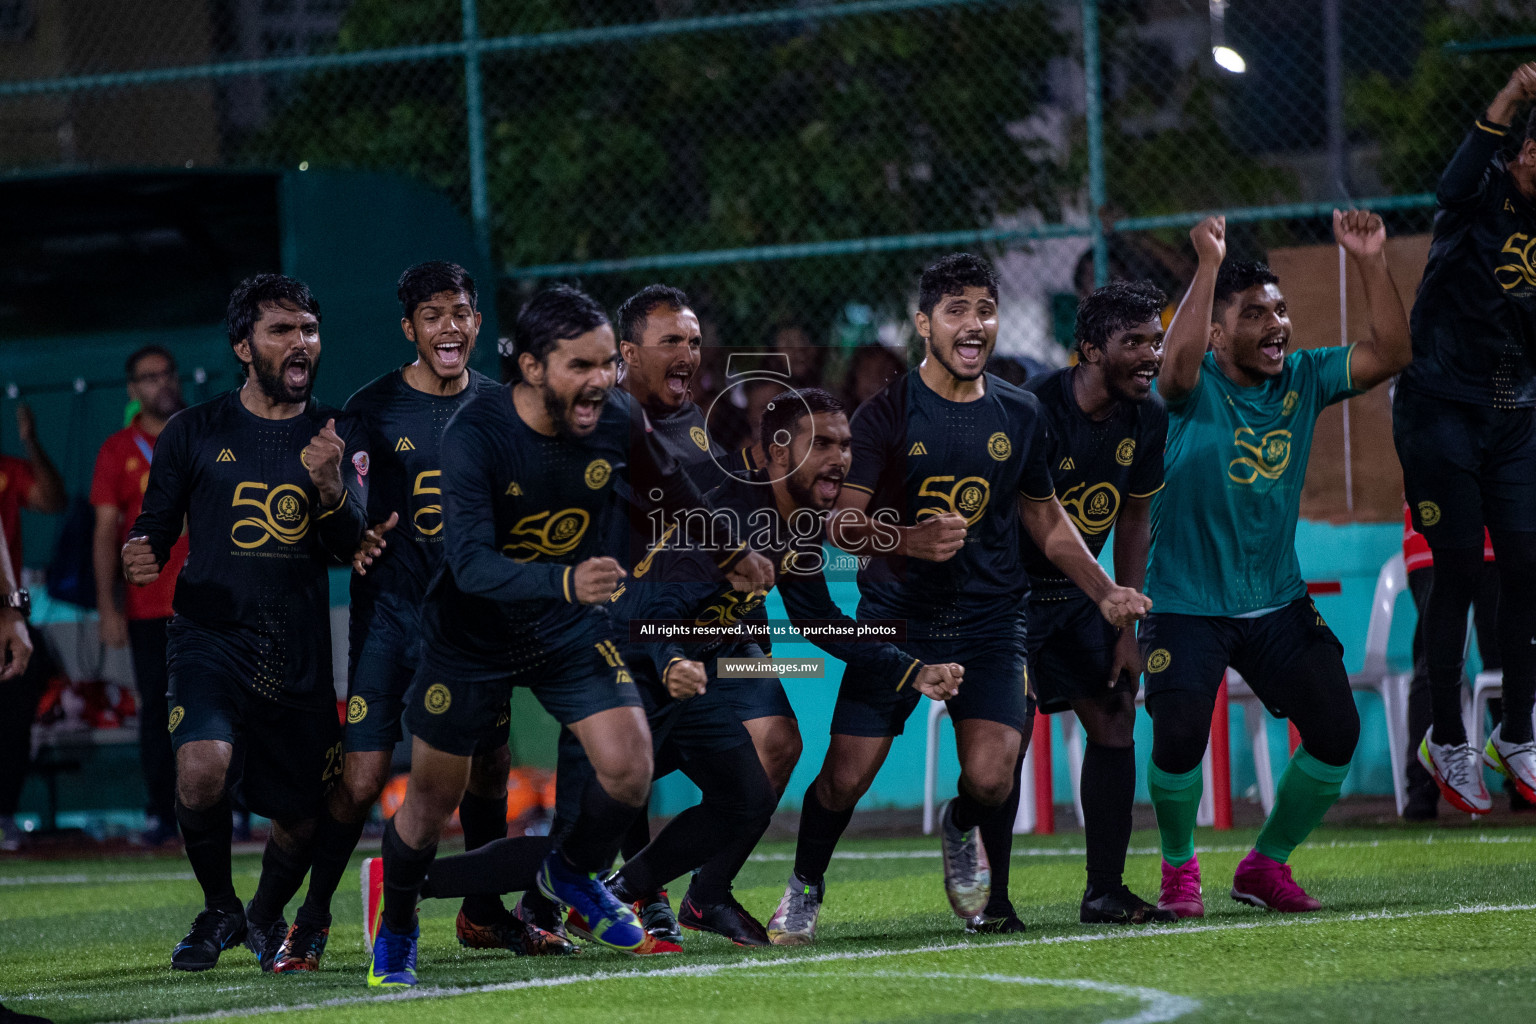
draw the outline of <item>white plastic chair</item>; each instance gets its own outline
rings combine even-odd
[[[1397,811],[1400,816],[1406,804],[1407,704],[1411,672],[1391,672],[1387,660],[1387,650],[1397,597],[1407,588],[1407,570],[1400,550],[1384,563],[1377,577],[1368,624],[1362,668],[1348,677],[1352,691],[1374,691],[1381,699],[1386,727],[1390,767]]]
[[[943,702],[925,698],[928,708],[926,731],[925,769],[923,804],[923,831],[925,835],[933,834],[936,823],[936,795],[941,721],[947,717],[947,705]],[[1020,789],[1019,807],[1012,830],[1016,834],[1033,833],[1036,823],[1033,779],[1034,771],[1034,752],[1032,748],[1026,753],[1017,785]]]

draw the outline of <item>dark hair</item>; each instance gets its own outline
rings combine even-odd
[[[1079,304],[1074,325],[1074,338],[1079,352],[1086,346],[1103,346],[1115,332],[1138,326],[1158,317],[1168,301],[1166,295],[1149,281],[1114,281],[1094,291]]]
[[[942,258],[923,272],[919,287],[918,310],[930,317],[933,309],[942,296],[962,295],[967,287],[983,287],[995,302],[998,297],[997,278],[991,266],[986,260],[968,253],[953,253]]]
[[[176,361],[174,356],[166,347],[156,344],[147,344],[133,351],[125,361],[125,376],[131,381],[135,379],[137,366],[140,361],[151,356],[160,356],[168,361],[173,372],[176,368]]]
[[[318,302],[303,282],[281,274],[260,274],[242,280],[231,293],[226,314],[226,325],[231,347],[252,336],[254,327],[261,317],[263,306],[284,306],[296,308],[320,318],[321,312]]]
[[[1235,295],[1252,287],[1278,283],[1279,279],[1265,263],[1259,261],[1226,259],[1219,269],[1214,291],[1213,321],[1222,316]]]
[[[542,363],[559,340],[577,337],[610,322],[607,315],[597,301],[579,289],[563,284],[556,284],[537,294],[521,308],[514,326],[514,353],[517,358],[526,351]]]
[[[616,331],[619,339],[639,345],[649,315],[659,308],[664,307],[679,312],[690,307],[687,295],[680,289],[660,283],[655,283],[647,286],[626,300],[617,310]]]
[[[826,390],[819,388],[788,389],[776,395],[767,405],[761,421],[759,437],[765,455],[776,434],[786,429],[793,436],[798,421],[807,414],[839,413],[844,411],[845,404]]]
[[[475,281],[462,266],[451,262],[434,260],[416,264],[407,268],[400,276],[397,288],[397,296],[401,304],[403,317],[409,319],[420,304],[443,292],[465,293],[472,310],[478,310]]]

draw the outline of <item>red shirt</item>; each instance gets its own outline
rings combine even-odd
[[[27,495],[35,483],[35,475],[28,461],[14,456],[0,455],[0,523],[3,523],[4,541],[8,549],[14,574],[19,584],[22,567],[22,548],[20,528],[20,511],[25,506]]]
[[[1404,507],[1405,524],[1404,528],[1403,551],[1406,569],[1410,573],[1419,569],[1429,568],[1433,567],[1433,556],[1426,540],[1413,526],[1411,511],[1406,501]],[[1491,562],[1495,560],[1491,539],[1485,527],[1484,548],[1485,562]]]
[[[139,514],[147,485],[151,458],[156,439],[141,430],[136,416],[129,426],[109,436],[101,447],[95,466],[90,497],[91,505],[113,507],[120,513],[118,544],[126,542],[130,528]],[[125,586],[124,611],[126,619],[135,620],[171,617],[176,579],[187,556],[188,542],[185,533],[173,545],[166,564],[155,582],[145,587]]]

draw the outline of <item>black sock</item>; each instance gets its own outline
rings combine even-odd
[[[1450,666],[1429,666],[1428,672],[1433,722],[1431,737],[1436,744],[1447,745],[1456,745],[1468,742],[1461,713],[1462,666],[1457,664]]]
[[[495,798],[485,797],[466,791],[460,801],[459,813],[466,853],[507,838],[507,798],[505,793]],[[490,924],[507,914],[498,894],[483,892],[465,897],[461,909],[470,922]]]
[[[804,796],[798,833],[794,865],[794,874],[807,884],[816,885],[822,883],[837,843],[853,817],[853,807],[843,811],[833,811],[824,807],[816,796],[814,780]]]
[[[991,809],[972,798],[961,784],[955,798],[950,807],[951,822],[960,832],[968,832],[986,818]]]
[[[274,837],[269,837],[264,848],[261,871],[256,891],[247,910],[248,921],[254,925],[269,925],[282,917],[288,903],[298,891],[309,868],[310,850],[284,850]]]
[[[343,822],[336,820],[327,808],[316,825],[308,890],[304,901],[296,913],[295,922],[313,928],[329,928],[331,921],[331,902],[342,878],[350,867],[350,860],[364,829],[365,821]]]
[[[553,838],[546,836],[515,836],[495,841],[461,855],[436,859],[431,864],[421,889],[422,898],[470,898],[488,896],[494,898],[506,893],[535,891],[538,870],[554,846]]]
[[[1118,748],[1102,746],[1091,741],[1087,745],[1081,773],[1081,800],[1084,818],[1088,898],[1096,898],[1122,885],[1131,828],[1131,817],[1135,788],[1135,747]]]
[[[1015,784],[1009,797],[999,807],[988,809],[980,824],[982,843],[989,860],[991,876],[991,894],[984,912],[987,917],[1002,918],[1013,916],[1015,912],[1010,900],[1009,891],[1013,829],[1021,797],[1021,788],[1018,783],[1026,748],[1022,743],[1014,769]]]
[[[408,846],[398,834],[393,820],[386,824],[382,846],[384,864],[382,917],[384,926],[395,934],[407,934],[415,930],[416,908],[422,883],[435,856],[437,843],[431,841],[426,848],[418,850]]]
[[[651,842],[649,803],[649,797],[623,836],[620,846],[620,852],[626,862],[640,853]]]
[[[524,892],[520,902],[525,918],[546,928],[559,923],[561,919],[560,908],[535,885]]]
[[[184,841],[185,850],[197,880],[204,894],[206,908],[229,912],[241,910],[241,905],[233,886],[231,865],[232,809],[227,795],[210,808],[199,810],[190,809],[177,800],[176,815]]]
[[[589,781],[582,795],[580,811],[559,848],[568,863],[575,869],[589,874],[605,871],[613,864],[620,840],[634,817],[640,813],[640,808],[626,804],[610,796],[595,778]]]

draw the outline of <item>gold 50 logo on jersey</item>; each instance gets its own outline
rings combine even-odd
[[[1536,238],[1522,233],[1516,233],[1509,236],[1499,254],[1514,256],[1513,260],[1496,267],[1493,272],[1496,280],[1504,290],[1508,291],[1524,286],[1527,290],[1536,286],[1536,268],[1532,262],[1533,248],[1536,248]]]
[[[419,505],[413,513],[412,521],[418,533],[424,536],[434,536],[443,529],[443,513],[441,503],[441,488],[435,484],[440,483],[441,471],[433,470],[420,472],[415,479],[412,494],[413,498],[425,497],[433,503]]]
[[[1086,482],[1077,485],[1060,496],[1061,503],[1081,532],[1088,535],[1098,535],[1108,530],[1115,522],[1121,502],[1120,496],[1116,488],[1107,481],[1090,486]]]
[[[302,488],[291,484],[282,484],[272,488],[263,482],[248,481],[237,484],[231,508],[257,510],[257,514],[250,514],[236,521],[231,530],[231,539],[239,548],[248,550],[260,547],[270,540],[289,545],[297,544],[306,537],[308,524],[308,497]]]
[[[968,526],[974,525],[984,514],[990,499],[990,484],[984,477],[976,476],[961,478],[957,481],[954,476],[930,476],[921,483],[918,493],[920,497],[937,499],[938,505],[925,505],[917,510],[916,521],[952,513],[961,515]]]
[[[1229,463],[1229,479],[1242,484],[1251,484],[1261,477],[1274,481],[1282,476],[1288,465],[1291,453],[1291,432],[1283,429],[1269,431],[1260,439],[1251,428],[1244,427],[1237,430],[1234,435],[1234,446],[1249,454],[1240,456]]]
[[[590,522],[590,514],[581,508],[571,508],[557,512],[546,511],[524,517],[509,531],[514,539],[502,546],[502,553],[519,562],[530,561],[541,555],[558,557],[567,554],[578,546]]]

